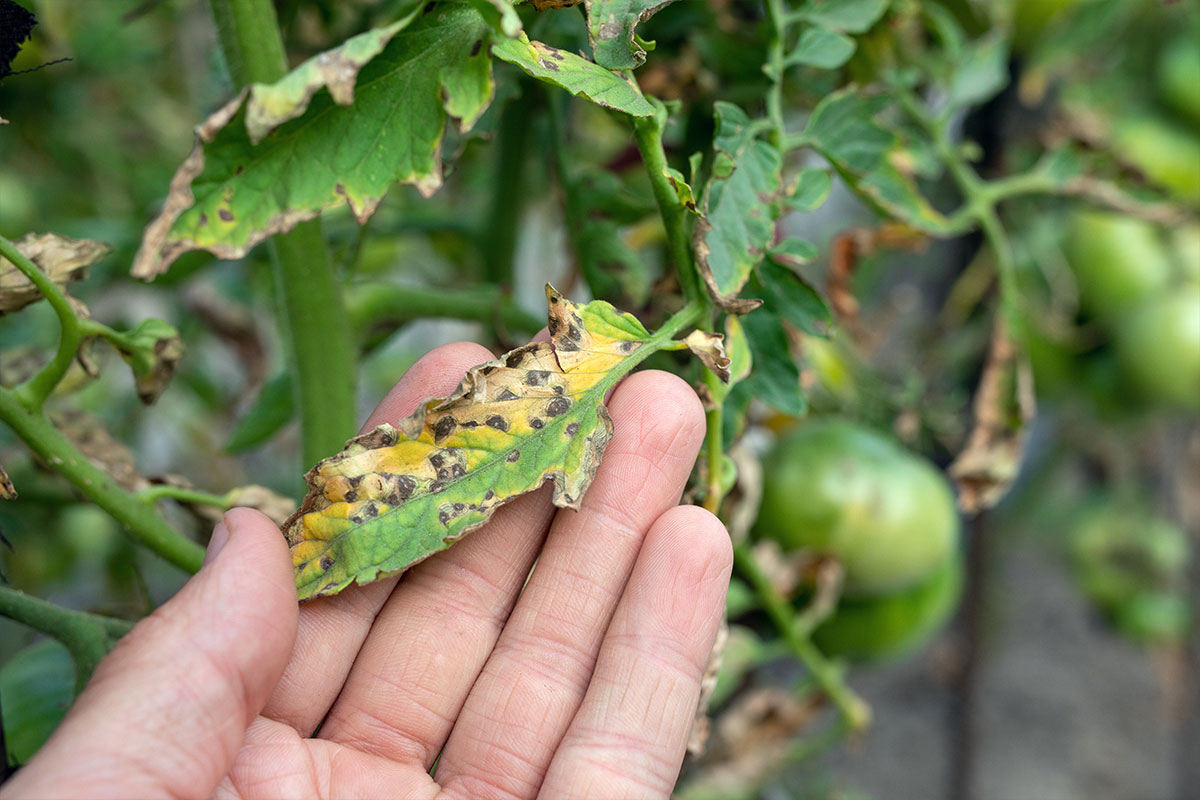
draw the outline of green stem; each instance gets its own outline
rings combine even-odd
[[[495,168],[490,210],[485,233],[483,251],[486,269],[485,280],[494,285],[511,288],[513,278],[513,265],[525,191],[523,187],[527,154],[529,148],[531,119],[534,109],[534,96],[538,88],[525,83],[521,96],[505,105],[499,120],[495,153]]]
[[[252,83],[272,83],[282,78],[287,69],[286,55],[273,3],[268,0],[209,0],[218,32],[218,38],[230,75],[238,87]]]
[[[339,285],[336,279],[319,220],[312,220],[270,240],[282,309],[284,339],[289,343],[289,354],[295,366],[295,382],[301,421],[301,444],[303,463],[309,465],[340,449],[356,429],[356,357]],[[275,82],[285,75],[288,64],[272,0],[210,0],[223,52],[233,81],[238,85]]]
[[[135,540],[144,545],[171,563],[189,572],[196,572],[202,564],[204,552],[200,545],[186,538],[171,528],[149,507],[135,495],[117,484],[111,477],[95,466],[37,409],[32,409],[19,399],[14,390],[0,389],[0,418],[51,468],[66,478],[85,496],[125,526]]]
[[[776,592],[765,572],[760,568],[749,545],[745,541],[734,545],[735,567],[755,590],[763,608],[796,655],[807,668],[838,709],[852,731],[864,730],[871,722],[871,708],[845,684],[840,670],[825,658],[807,636],[798,631],[793,607]]]
[[[667,176],[667,163],[662,138],[662,124],[657,114],[633,120],[635,139],[643,160],[667,235],[669,250],[686,299],[690,301],[703,301],[704,297],[692,257],[690,242],[685,223],[685,209]]]
[[[228,495],[219,495],[202,491],[167,485],[152,486],[137,493],[138,499],[147,504],[152,505],[161,499],[172,499],[187,503],[206,505],[227,509],[231,506],[231,501]]]
[[[722,480],[722,473],[724,449],[723,418],[723,405],[717,404],[713,408],[706,410],[705,457],[706,461],[707,483],[703,507],[718,516],[724,494]],[[703,378],[704,382],[710,393],[710,397],[714,397],[721,380],[710,370],[705,367]]]
[[[767,9],[772,28],[771,38],[768,44],[766,68],[770,82],[766,96],[766,113],[771,125],[771,144],[783,153],[787,137],[784,124],[782,106],[783,79],[785,70],[784,59],[785,36],[789,18],[782,0],[767,0]]]
[[[11,262],[30,280],[51,306],[58,318],[60,325],[60,342],[54,358],[26,382],[14,390],[17,397],[24,406],[31,410],[40,409],[47,398],[59,384],[76,357],[83,336],[80,327],[80,322],[70,304],[65,293],[6,237],[0,236],[0,254]]]
[[[357,427],[355,402],[357,358],[340,286],[336,280],[318,220],[299,224],[290,232],[276,236],[272,241],[276,277],[283,313],[283,326],[295,372],[295,384],[301,423],[301,444],[303,464],[311,465],[342,448]]]
[[[0,585],[0,615],[45,633],[63,644],[71,655],[75,668],[77,693],[81,690],[98,662],[108,651],[112,642],[124,635],[133,626],[129,621],[66,609],[12,588]]]
[[[510,330],[533,333],[546,325],[546,318],[525,311],[495,286],[482,286],[463,289],[406,286],[381,282],[361,282],[347,286],[347,309],[357,340],[362,341],[371,339],[373,327],[396,326],[417,318],[441,318],[473,320],[490,324],[498,323]]]

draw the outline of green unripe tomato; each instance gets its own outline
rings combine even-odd
[[[1200,205],[1200,136],[1184,127],[1163,119],[1146,116],[1124,118],[1116,127],[1112,144],[1115,152],[1122,158],[1140,169],[1151,182],[1169,191],[1180,199],[1194,205]]]
[[[1106,499],[1093,504],[1080,514],[1070,529],[1070,547],[1075,576],[1083,592],[1122,633],[1138,641],[1178,641],[1187,635],[1190,616],[1185,590],[1187,565],[1190,557],[1190,542],[1183,530],[1168,521],[1151,516],[1141,508]]]
[[[1162,405],[1200,411],[1200,285],[1190,284],[1147,299],[1118,323],[1115,334],[1116,353],[1123,370],[1144,397]]]
[[[934,572],[956,548],[959,521],[952,491],[942,474],[929,462],[905,450],[894,441],[871,430],[844,420],[807,422],[780,440],[764,461],[763,498],[755,528],[756,536],[775,539],[785,550],[809,549],[833,556],[845,567],[845,594],[855,597],[883,594],[910,587]]]
[[[964,569],[958,556],[952,556],[931,575],[916,585],[898,593],[872,598],[842,600],[833,615],[813,632],[813,641],[825,654],[860,661],[877,661],[895,659],[911,653],[926,644],[955,612],[962,592]]]
[[[1170,281],[1171,265],[1167,251],[1154,227],[1146,222],[1114,213],[1101,211],[1081,211],[1072,215],[1068,228],[1065,246],[1068,261],[1077,280],[1084,305],[1095,316],[1107,318],[1149,296],[1161,291]]]
[[[1160,94],[1167,105],[1186,119],[1194,123],[1200,123],[1200,47],[1192,35],[1186,34],[1174,38],[1160,54],[1156,76]]]

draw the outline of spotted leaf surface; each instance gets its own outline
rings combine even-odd
[[[487,521],[497,507],[552,480],[555,505],[577,508],[596,471],[614,427],[602,403],[605,392],[654,349],[650,335],[637,319],[599,300],[580,307],[547,287],[551,342],[533,342],[471,369],[450,398],[429,400],[395,427],[385,424],[350,441],[343,452],[321,462],[305,477],[311,490],[301,508],[285,525],[301,600],[336,593],[355,581],[362,584],[396,573],[441,550]]]

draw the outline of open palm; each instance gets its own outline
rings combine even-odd
[[[680,767],[706,661],[718,625],[731,561],[729,540],[718,520],[700,508],[677,505],[703,436],[703,409],[685,382],[665,373],[643,371],[623,381],[608,404],[617,430],[580,511],[557,511],[543,489],[501,508],[489,524],[454,547],[395,577],[298,607],[286,545],[274,524],[255,511],[234,509],[215,533],[207,565],[177,596],[136,627],[104,661],[51,742],[0,791],[4,797],[395,797],[399,798],[668,797]],[[367,427],[403,417],[426,397],[450,393],[467,367],[492,357],[478,345],[456,344],[434,350],[415,365],[368,420]]]

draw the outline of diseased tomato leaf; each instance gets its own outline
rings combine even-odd
[[[58,286],[65,289],[68,283],[85,278],[90,267],[108,255],[112,248],[104,243],[87,240],[78,240],[52,233],[44,234],[29,233],[15,241],[14,246]],[[28,277],[9,261],[0,255],[0,315],[16,311],[43,298],[42,294]]]
[[[579,307],[548,287],[550,342],[532,342],[470,370],[450,398],[429,400],[395,427],[385,424],[350,441],[343,452],[321,462],[305,476],[311,490],[299,511],[284,524],[301,600],[337,593],[354,581],[363,584],[399,572],[441,550],[486,522],[498,506],[553,480],[553,502],[560,507],[577,508],[596,471],[612,432],[612,423],[602,403],[606,391],[654,349],[651,335],[636,318],[598,300]]]
[[[717,102],[715,108],[717,127],[714,143],[718,158],[704,193],[703,216],[695,228],[695,252],[700,270],[710,294],[719,306],[734,313],[744,313],[758,306],[758,302],[739,298],[739,294],[774,238],[776,221],[781,213],[782,159],[776,147],[757,137],[755,125],[741,109],[729,103]]]

